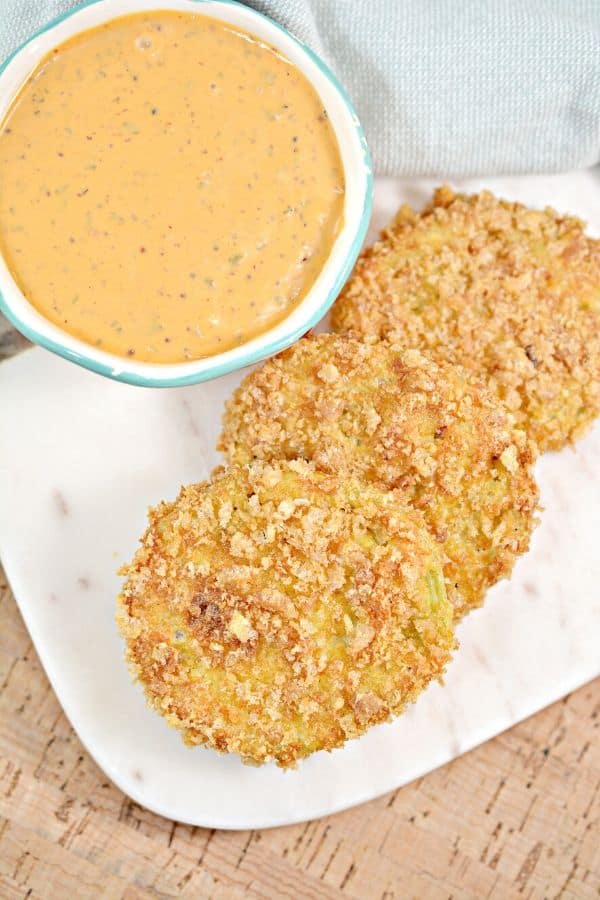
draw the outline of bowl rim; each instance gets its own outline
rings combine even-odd
[[[359,200],[360,214],[357,219],[350,245],[329,287],[321,300],[305,319],[288,329],[282,328],[295,311],[299,310],[315,288],[315,283],[288,317],[264,333],[256,336],[247,343],[215,355],[196,360],[165,364],[142,361],[130,361],[105,351],[96,351],[92,345],[65,332],[65,336],[77,347],[71,347],[22,319],[2,290],[3,273],[0,271],[0,310],[17,330],[34,343],[93,372],[121,382],[144,387],[177,387],[207,381],[256,363],[292,345],[323,318],[335,300],[352,269],[362,246],[371,218],[373,190],[373,174],[372,161],[365,134],[347,92],[325,62],[308,46],[271,18],[236,0],[189,0],[198,6],[237,7],[252,19],[260,20],[279,32],[315,65],[337,94],[352,126],[362,159],[362,195]],[[0,78],[8,67],[32,42],[75,14],[89,7],[104,4],[108,0],[84,0],[44,24],[14,50],[0,65]],[[47,321],[50,330],[61,333],[60,328],[44,318],[26,298],[8,269],[0,252],[0,259],[17,291],[19,298],[42,321]],[[169,0],[164,0],[164,6],[146,5],[140,0],[129,13],[172,9]],[[320,91],[309,73],[302,72],[320,96]],[[74,34],[83,32],[94,26],[87,24],[76,30]],[[342,142],[339,128],[332,126],[338,142]],[[281,333],[269,340],[269,333],[281,327]],[[256,345],[245,354],[242,349],[252,343]],[[233,351],[239,351],[238,356],[222,359]],[[184,374],[173,374],[180,367],[187,368]],[[9,104],[18,93],[18,88],[9,96]],[[128,14],[118,12],[106,21]],[[219,18],[218,9],[214,9],[214,18]],[[345,177],[350,174],[344,162]],[[47,50],[37,55],[38,62]],[[170,374],[161,374],[167,368]]]

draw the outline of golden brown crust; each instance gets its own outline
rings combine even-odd
[[[438,359],[467,366],[481,376],[514,414],[518,423],[538,443],[541,450],[558,449],[581,435],[600,412],[600,242],[585,236],[583,222],[548,209],[539,211],[498,199],[486,191],[474,196],[456,195],[449,187],[438,188],[429,206],[419,215],[405,205],[381,236],[381,240],[362,254],[331,315],[335,331],[367,337],[385,337],[434,354]]]
[[[526,551],[534,524],[538,494],[532,471],[535,451],[522,432],[513,428],[503,407],[461,368],[436,363],[415,350],[406,351],[383,342],[368,343],[335,335],[306,338],[248,375],[227,406],[220,446],[231,462],[302,457],[313,461],[321,470],[355,475],[388,488],[402,488],[410,502],[422,512],[443,553],[447,588],[458,615],[482,603],[487,588],[511,572],[516,556]]]
[[[284,767],[319,749],[330,750],[401,711],[432,679],[440,677],[454,645],[451,623],[452,609],[444,590],[439,555],[419,513],[403,505],[401,494],[319,472],[305,461],[261,463],[218,471],[212,481],[185,487],[174,503],[163,503],[150,513],[150,524],[133,562],[122,571],[127,577],[118,605],[118,622],[126,640],[129,663],[144,686],[149,703],[192,744],[204,744],[258,763],[273,759]]]

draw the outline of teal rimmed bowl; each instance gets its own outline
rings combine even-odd
[[[154,9],[175,9],[213,17],[248,31],[274,46],[304,74],[319,94],[337,138],[345,175],[346,188],[343,226],[319,275],[302,301],[282,322],[268,331],[231,350],[195,361],[171,364],[137,362],[104,352],[66,333],[40,315],[23,295],[0,253],[0,309],[17,329],[32,341],[69,360],[105,376],[135,385],[161,387],[178,386],[205,381],[252,364],[291,345],[319,321],[330,308],[352,268],[359,252],[369,223],[372,201],[372,165],[364,134],[348,96],[328,67],[308,48],[272,20],[234,0],[89,0],[50,22],[9,57],[0,68],[0,120],[4,117],[12,100],[42,57],[52,49],[77,33],[122,15]]]

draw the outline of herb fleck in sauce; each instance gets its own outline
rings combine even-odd
[[[73,335],[120,356],[163,363],[201,358],[230,348],[265,331],[283,319],[309,290],[329,253],[342,221],[344,185],[343,171],[335,137],[315,91],[300,72],[276,52],[249,35],[210,18],[184,13],[160,11],[126,16],[76,36],[45,57],[23,87],[0,127],[0,248],[23,293],[44,316]]]

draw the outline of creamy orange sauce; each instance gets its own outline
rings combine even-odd
[[[161,363],[198,359],[237,346],[281,321],[309,290],[330,251],[342,221],[344,177],[336,139],[316,91],[292,64],[254,37],[215,20],[187,13],[157,11],[118,18],[72,38],[45,57],[25,84],[0,127],[0,248],[23,294],[46,318],[76,337],[120,356]]]

